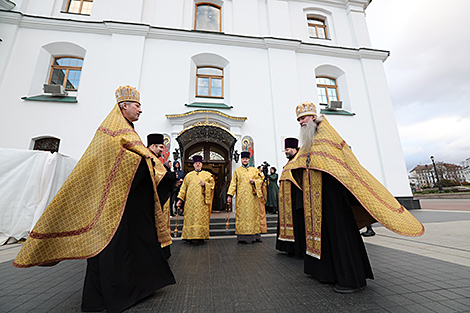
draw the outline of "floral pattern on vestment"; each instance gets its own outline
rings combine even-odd
[[[267,233],[266,224],[266,219],[264,206],[263,183],[262,177],[257,169],[253,167],[239,167],[234,171],[227,195],[233,196],[236,192],[236,234],[241,235],[249,235],[263,233]],[[256,184],[252,185],[250,182],[252,178]],[[261,214],[261,207],[264,214]]]
[[[315,227],[315,218],[319,219],[321,224],[321,206],[315,205],[315,199],[318,192],[321,198],[321,187],[319,191],[313,184],[321,185],[321,177],[313,172],[319,171],[327,173],[333,176],[351,192],[370,215],[388,229],[402,235],[409,236],[421,236],[424,232],[424,226],[409,213],[378,180],[362,167],[346,143],[332,127],[326,118],[319,124],[313,145],[308,149],[302,147],[293,160],[287,163],[283,170],[280,180],[281,184],[279,193],[280,205],[279,213],[280,225],[280,240],[291,241],[295,240],[293,230],[290,182],[303,191],[304,205],[304,212],[314,212],[312,213],[305,213],[307,244],[307,253],[320,258],[320,254],[313,241],[309,244],[309,239],[321,242],[321,228]],[[301,180],[295,179],[293,173],[294,169],[304,172]],[[312,217],[307,221],[307,214]]]
[[[151,158],[156,160],[153,155],[144,145],[138,135],[123,116],[117,104],[98,129],[92,141],[82,157],[34,227],[13,264],[18,267],[26,267],[56,263],[63,260],[72,259],[83,259],[93,257],[103,250],[114,236],[124,211],[131,185],[138,167],[142,159],[146,162],[153,182],[155,206],[155,223],[159,241],[163,247],[172,243],[170,237],[156,191],[157,184],[152,166]]]
[[[184,207],[184,222],[183,226],[182,239],[209,239],[209,228],[211,209],[211,204],[215,183],[211,173],[204,171],[192,171],[185,176],[185,177],[179,193],[178,198],[185,202]],[[205,182],[205,186],[201,186],[201,180]]]

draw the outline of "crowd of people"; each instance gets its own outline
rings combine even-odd
[[[184,221],[182,239],[194,244],[201,244],[209,238],[209,226],[215,183],[211,173],[203,169],[203,158],[196,154],[192,159],[194,170],[184,175],[179,162],[163,162],[159,159],[164,149],[163,134],[148,134],[146,146],[133,128],[142,113],[139,91],[129,86],[121,86],[116,91],[116,105],[98,129],[91,143],[78,163],[33,229],[12,265],[19,267],[51,266],[68,259],[87,259],[87,265],[82,298],[82,311],[89,312],[94,311],[121,312],[161,288],[176,282],[167,260],[171,256],[170,216],[184,210]],[[403,235],[418,236],[424,233],[424,227],[410,215],[383,186],[358,163],[348,146],[325,119],[317,113],[314,103],[305,102],[295,108],[300,127],[300,141],[296,138],[287,138],[284,143],[285,153],[288,160],[279,178],[275,167],[269,168],[266,162],[257,169],[249,166],[250,152],[241,152],[241,166],[234,171],[227,193],[227,203],[236,202],[236,226],[237,241],[244,244],[263,241],[260,235],[267,232],[266,212],[279,214],[275,248],[283,253],[304,259],[304,272],[323,283],[333,284],[335,293],[353,293],[366,287],[366,279],[374,279],[365,247],[358,229],[378,221],[391,230]]]

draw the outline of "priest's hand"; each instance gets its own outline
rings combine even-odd
[[[230,203],[232,202],[232,197],[231,196],[227,196],[227,202]]]
[[[181,207],[182,203],[182,200],[179,199],[176,204],[176,207]]]
[[[256,182],[252,179],[250,179],[250,183],[253,184]]]
[[[201,186],[205,186],[205,182],[201,180],[200,182]]]
[[[181,186],[183,180],[181,179],[180,179],[177,181],[176,182],[175,186],[177,187]]]

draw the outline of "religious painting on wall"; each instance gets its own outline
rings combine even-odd
[[[250,155],[249,166],[255,166],[254,155],[254,142],[251,136],[244,136],[242,140],[242,151],[246,151],[250,152]]]
[[[171,140],[169,135],[165,133],[163,133],[164,140],[163,138],[164,144],[164,150],[162,153],[162,157],[158,158],[164,163],[169,159],[171,146]]]

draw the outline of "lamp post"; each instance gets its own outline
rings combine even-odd
[[[440,182],[436,167],[434,160],[434,158],[432,155],[430,158],[432,161],[433,165],[437,180],[439,191],[439,193],[443,193],[443,190],[441,185]]]
[[[175,148],[175,152],[174,150],[173,155],[174,161],[177,161],[179,158],[179,149],[177,148]]]
[[[238,150],[235,150],[233,154],[233,158],[236,163],[238,163],[240,155],[238,152]]]

